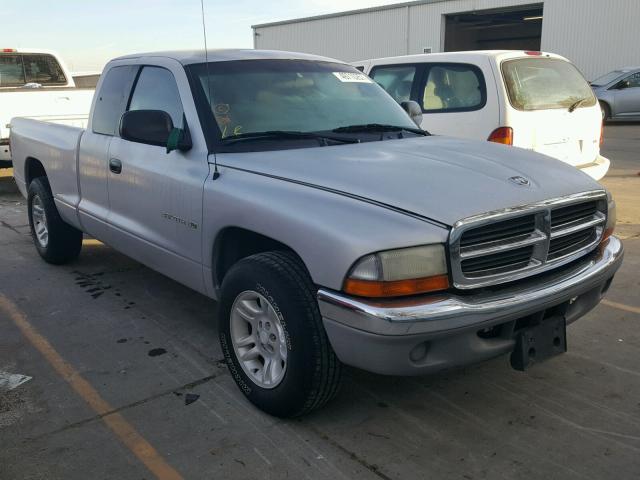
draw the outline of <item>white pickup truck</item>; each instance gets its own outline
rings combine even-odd
[[[133,55],[110,61],[101,77],[86,130],[25,119],[12,119],[11,141],[16,184],[28,201],[29,219],[36,249],[45,261],[56,264],[72,261],[81,253],[83,232],[219,302],[217,314],[221,348],[235,382],[251,402],[275,416],[301,415],[328,402],[338,390],[342,363],[381,374],[421,375],[510,353],[513,367],[520,370],[566,350],[565,328],[599,303],[623,259],[623,246],[614,234],[615,202],[601,185],[569,165],[540,154],[493,143],[429,135],[418,128],[420,107],[412,101],[401,106],[370,78],[343,62],[311,55],[253,50],[225,50],[212,52],[173,52]]]
[[[56,53],[44,50],[4,48],[0,50],[0,168],[11,168],[11,155],[9,140],[10,118],[23,117],[81,127],[85,127],[95,88],[77,88],[72,75]]]

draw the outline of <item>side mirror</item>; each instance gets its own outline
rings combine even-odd
[[[166,146],[173,128],[174,129],[172,120],[169,114],[163,111],[157,110],[135,110],[126,112],[121,116],[120,127],[120,134],[121,138],[134,142],[159,146]]]
[[[629,88],[631,84],[630,85],[630,81],[626,80],[623,80],[616,85],[616,89],[622,90],[623,89]]]
[[[422,110],[420,106],[417,102],[413,101],[404,101],[406,102],[401,102],[401,106],[410,117],[415,124],[421,129],[421,125],[423,117]]]

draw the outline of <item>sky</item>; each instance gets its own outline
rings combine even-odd
[[[0,17],[0,48],[38,48],[58,51],[72,72],[99,71],[109,59],[124,54],[159,50],[204,48],[200,0],[1,0]],[[204,0],[208,48],[253,48],[253,42],[251,25],[269,22],[395,3],[403,0]]]

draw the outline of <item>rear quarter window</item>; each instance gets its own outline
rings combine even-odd
[[[92,121],[92,131],[95,133],[114,136],[117,132],[120,119],[126,108],[129,95],[134,75],[138,67],[130,66],[117,66],[110,69],[106,74],[105,78],[97,95]]]

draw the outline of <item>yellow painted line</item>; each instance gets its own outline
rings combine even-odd
[[[142,437],[119,413],[110,413],[115,409],[102,398],[99,394],[80,374],[74,367],[62,358],[46,338],[39,333],[29,322],[26,317],[12,301],[0,293],[0,309],[4,311],[27,339],[45,358],[52,367],[66,380],[79,396],[83,398],[98,415],[105,415],[101,418],[119,439],[159,480],[183,480],[182,476],[172,467],[168,464],[147,440]]]
[[[83,246],[104,246],[104,244],[98,240],[89,238],[90,239],[84,239],[82,243],[83,243]]]
[[[640,314],[640,307],[636,307],[616,302],[611,301],[604,299],[601,303],[610,307],[629,312],[631,313]]]

